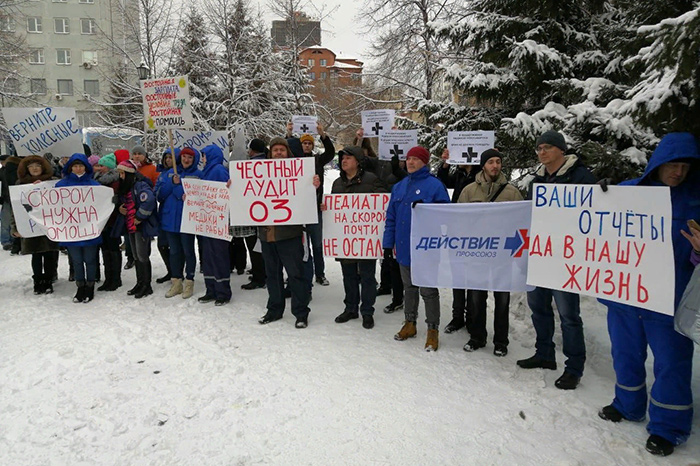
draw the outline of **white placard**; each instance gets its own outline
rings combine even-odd
[[[316,189],[313,185],[313,178],[315,174],[315,162],[313,158],[286,158],[284,159],[274,159],[239,161],[231,162],[229,166],[231,182],[231,213],[230,217],[232,226],[269,226],[311,224],[318,223],[318,214]]]
[[[8,132],[19,156],[52,154],[58,157],[69,156],[75,153],[83,153],[82,138],[82,133],[77,121],[74,108],[54,107],[44,108],[6,108],[2,109]]]
[[[387,208],[391,195],[387,193],[374,193],[370,194],[332,194],[323,196],[326,209],[322,214],[323,218],[323,245],[325,257],[356,259],[374,259],[381,258],[383,254],[382,242]]]
[[[30,218],[24,206],[28,205],[27,198],[27,194],[32,191],[49,189],[54,187],[58,180],[51,180],[35,184],[26,184],[9,186],[11,204],[17,230],[22,237],[27,238],[40,236],[44,236],[46,232],[43,228]]]
[[[29,217],[44,231],[49,240],[59,242],[75,242],[93,239],[99,236],[115,207],[112,201],[114,193],[111,188],[104,186],[67,186],[62,187],[31,191],[27,193],[26,204],[31,208],[28,212]]]
[[[229,160],[229,145],[228,136],[226,131],[193,131],[178,129],[172,130],[173,136],[173,142],[175,147],[189,147],[199,151],[209,145],[214,144],[222,150],[225,160]],[[203,169],[203,165],[198,168]]]
[[[532,226],[529,253],[528,284],[592,296],[643,308],[673,316],[674,304],[675,272],[671,228],[673,222],[669,187],[610,186],[606,193],[597,185],[534,184],[533,190]]]
[[[140,81],[143,100],[143,108],[145,125],[148,130],[184,128],[193,128],[194,124],[190,103],[189,80],[187,76],[179,76]]]
[[[224,182],[218,182],[183,178],[182,180],[185,197],[181,222],[181,232],[230,241],[232,237],[229,232],[229,215],[230,191]]]
[[[383,160],[391,160],[394,155],[398,155],[399,160],[405,160],[407,152],[412,148],[418,146],[417,130],[382,130],[379,135],[379,142],[378,146],[379,154],[379,158]]]
[[[411,266],[412,282],[416,285],[428,287],[484,290],[491,291],[527,291],[526,286],[531,205],[530,201],[511,202],[440,204],[417,204],[413,210],[411,230]]]
[[[319,133],[317,132],[318,118],[315,116],[304,116],[296,115],[292,117],[293,133],[300,135],[305,134],[316,135]]]
[[[484,151],[494,148],[495,144],[495,131],[464,131],[456,132],[450,131],[448,134],[448,140],[447,144],[449,152],[449,158],[448,163],[452,164],[471,165],[479,165],[481,155]]]
[[[386,109],[384,110],[369,110],[361,112],[362,125],[364,132],[364,138],[374,138],[379,137],[379,133],[383,130],[391,130],[395,124],[395,110]]]

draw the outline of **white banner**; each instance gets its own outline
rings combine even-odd
[[[237,161],[229,163],[231,183],[231,222],[232,226],[265,226],[311,224],[318,223],[318,215],[316,189],[313,185],[313,178],[315,174],[315,158],[295,158]]]
[[[318,120],[316,116],[306,116],[294,115],[292,118],[293,133],[300,135],[305,134],[315,135],[318,134],[317,130]]]
[[[229,145],[228,136],[226,131],[193,131],[178,129],[172,129],[174,146],[179,148],[188,147],[195,149],[199,151],[209,145],[214,144],[222,150],[225,160],[229,160]]]
[[[481,155],[484,151],[494,148],[495,144],[495,131],[464,131],[456,132],[450,131],[448,134],[448,140],[447,144],[450,156],[449,157],[448,163],[452,164],[471,165],[479,165]]]
[[[407,152],[412,148],[418,145],[417,130],[382,130],[379,135],[379,142],[378,146],[379,154],[379,158],[383,160],[391,160],[394,155],[398,155],[399,160],[405,160]]]
[[[386,216],[386,212],[390,197],[389,193],[374,193],[370,194],[332,194],[324,196],[324,203],[326,210],[322,212],[323,220],[323,245],[325,257],[357,259],[374,259],[381,258],[383,254],[382,241]]]
[[[82,138],[82,133],[77,121],[74,108],[54,107],[44,108],[6,108],[2,109],[8,132],[19,156],[52,154],[58,157],[71,155],[75,153],[83,153]]]
[[[114,193],[111,188],[104,186],[67,186],[40,190],[34,190],[27,193],[26,204],[29,208],[28,214],[31,220],[36,223],[38,227],[44,230],[46,235],[50,240],[60,242],[74,242],[92,239],[99,236],[115,207],[112,201]]]
[[[528,284],[602,298],[659,312],[673,316],[675,279],[674,260],[671,232],[672,218],[670,191],[668,187],[655,187],[611,186],[606,194],[598,185],[576,185],[536,184],[533,188],[532,224],[528,278]]]
[[[34,221],[28,215],[24,205],[28,205],[27,198],[27,194],[32,191],[49,189],[54,187],[58,180],[51,180],[35,184],[26,184],[9,186],[10,197],[17,230],[22,237],[27,238],[47,235],[46,231]]]
[[[190,104],[189,81],[187,76],[179,76],[140,81],[143,100],[143,109],[145,125],[148,130],[194,127],[193,118]]]
[[[379,137],[379,133],[383,130],[390,130],[394,127],[395,115],[395,110],[385,109],[387,110],[369,110],[361,112],[362,126],[364,130],[364,138],[374,138]]]
[[[531,202],[527,201],[512,202],[443,204],[417,204],[413,211],[411,229],[411,266],[412,282],[418,286],[497,291],[526,291],[527,253],[529,237]]]
[[[225,183],[219,182],[183,178],[182,180],[185,197],[181,222],[181,232],[230,241],[232,237],[229,233],[229,210],[230,192]]]

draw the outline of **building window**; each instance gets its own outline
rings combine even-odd
[[[10,77],[5,80],[4,84],[5,92],[6,92],[10,94],[19,94],[20,88],[19,80],[16,78]]]
[[[84,4],[94,4],[94,0],[79,0],[78,4],[79,3]]]
[[[66,0],[52,0],[53,3],[65,3],[68,1]]]
[[[81,26],[81,34],[95,34],[97,31],[97,25],[95,20],[93,19],[86,19],[84,18],[80,20]]]
[[[309,79],[313,81],[314,79],[315,81],[315,73],[313,72],[309,72]]]
[[[92,97],[100,96],[99,95],[99,81],[97,80],[84,80],[84,93]]]
[[[97,51],[90,51],[84,50],[82,53],[82,62],[84,63],[88,63],[92,65],[97,65],[98,63],[98,58]]]
[[[320,59],[319,62],[320,66],[324,67],[327,66],[327,59]]]
[[[308,59],[307,62],[308,67],[313,67],[315,64],[315,59]]]
[[[44,64],[45,62],[44,53],[44,49],[40,48],[34,48],[30,50],[29,63],[32,64]]]
[[[54,28],[56,34],[70,34],[70,22],[68,18],[54,18]]]
[[[327,78],[327,73],[325,72],[321,72],[320,75],[320,79],[322,80],[326,80]]]
[[[31,89],[31,93],[34,94],[45,95],[47,92],[46,79],[32,78],[30,81]]]
[[[68,49],[57,49],[57,53],[56,64],[59,65],[71,65],[71,51]]]
[[[27,20],[27,32],[32,33],[42,33],[43,31],[42,22],[42,18],[40,17],[28,17]]]
[[[0,31],[5,32],[15,32],[16,28],[14,19],[11,17],[6,15],[2,15],[1,17],[0,15]]]
[[[58,79],[57,82],[57,89],[59,94],[66,95],[73,95],[73,81],[69,79]]]

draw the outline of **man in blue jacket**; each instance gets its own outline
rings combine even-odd
[[[430,154],[425,148],[418,146],[408,150],[406,161],[408,175],[393,187],[387,213],[383,243],[385,259],[393,257],[393,249],[396,249],[396,259],[399,264],[404,285],[404,305],[405,321],[402,328],[394,337],[398,342],[417,336],[416,325],[419,301],[417,296],[422,296],[425,303],[428,329],[425,348],[427,352],[438,350],[438,329],[440,321],[440,310],[439,293],[436,288],[426,288],[413,285],[411,280],[410,233],[412,210],[416,203],[449,203],[450,199],[444,184],[430,173],[428,165]]]
[[[666,456],[674,452],[674,447],[686,441],[690,433],[693,415],[693,402],[691,389],[693,341],[674,330],[674,318],[670,316],[620,303],[601,300],[608,308],[608,329],[612,346],[613,366],[616,374],[615,397],[612,404],[601,409],[599,417],[614,422],[644,420],[647,408],[647,393],[645,364],[648,345],[654,356],[654,382],[651,389],[648,407],[649,415],[647,449],[652,454]],[[671,235],[674,253],[675,279],[675,309],[678,305],[693,272],[690,259],[693,248],[690,242],[682,236],[688,220],[700,219],[700,194],[698,190],[700,155],[696,138],[691,133],[670,133],[663,138],[652,155],[642,177],[620,184],[638,186],[669,186],[671,195],[672,215]]]

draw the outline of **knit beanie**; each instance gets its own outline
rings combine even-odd
[[[128,160],[130,157],[129,151],[125,149],[119,149],[114,152],[116,159],[117,164],[118,164],[125,160]]]
[[[98,162],[99,165],[112,169],[115,169],[117,164],[116,163],[116,158],[113,152],[100,158]]]
[[[299,138],[301,143],[308,141],[311,142],[312,145],[315,145],[315,140],[313,136],[309,134],[304,134]]]
[[[118,166],[117,165],[117,170],[120,170],[129,173],[136,173],[136,168],[134,164],[129,160],[125,160],[127,161],[120,162]]]
[[[100,158],[100,157],[96,155],[92,155],[88,157],[88,161],[92,167],[93,166],[95,165],[99,162]]]
[[[144,155],[147,156],[147,153],[144,147],[140,145],[135,145],[131,150],[131,154],[139,153]]]
[[[560,133],[556,131],[552,130],[548,130],[537,138],[536,142],[535,147],[538,147],[542,144],[548,144],[557,147],[566,153],[567,147],[566,142],[564,136]]]
[[[271,151],[274,146],[279,145],[283,145],[287,150],[287,156],[290,157],[292,156],[292,152],[286,139],[280,137],[276,137],[271,140],[269,145],[270,151]]]
[[[498,157],[498,158],[502,158],[501,154],[498,150],[494,149],[488,149],[481,154],[480,161],[480,166],[483,168],[487,161],[491,158]]]
[[[417,158],[427,165],[429,161],[430,155],[427,149],[421,146],[417,146],[410,149],[407,154],[405,158],[413,157]]]
[[[256,153],[266,153],[267,149],[265,143],[260,139],[252,139],[249,144],[249,148],[255,152]]]

